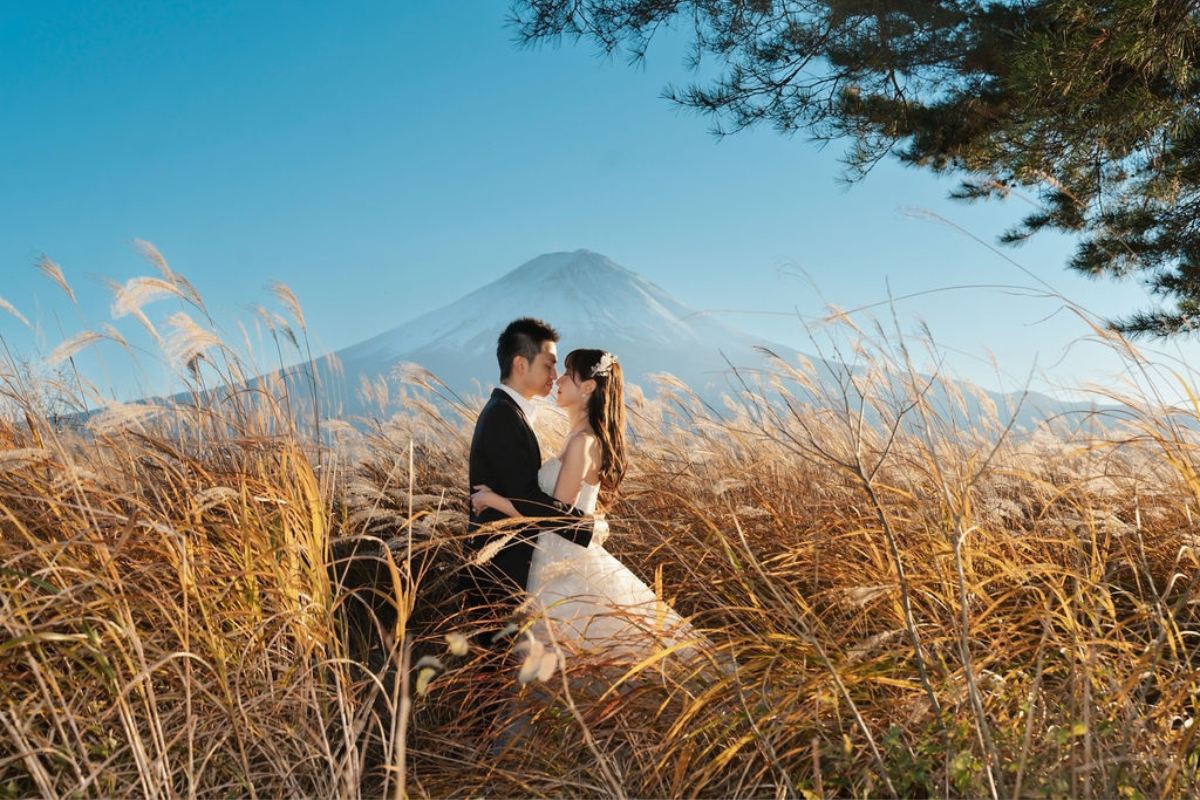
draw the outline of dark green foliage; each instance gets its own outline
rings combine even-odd
[[[1069,266],[1088,275],[1139,279],[1164,302],[1161,308],[1112,321],[1114,327],[1130,334],[1166,335],[1200,329],[1200,129],[1197,102],[1200,97],[1200,4],[1183,0],[1044,0],[988,3],[919,0],[513,0],[513,25],[525,44],[566,36],[591,40],[608,53],[623,51],[640,60],[658,31],[669,26],[691,34],[693,64],[715,57],[722,71],[711,83],[666,90],[671,100],[710,115],[719,136],[764,123],[785,134],[804,131],[820,140],[849,138],[848,175],[856,180],[889,153],[907,164],[964,178],[954,196],[968,201],[1003,196],[1018,188],[1036,196],[1041,206],[1001,239],[1015,244],[1042,229],[1078,233],[1079,244]]]

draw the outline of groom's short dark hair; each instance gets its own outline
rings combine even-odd
[[[496,353],[500,369],[500,380],[505,380],[511,375],[514,357],[520,355],[532,364],[546,341],[556,342],[560,339],[557,331],[545,322],[531,317],[525,317],[512,321],[499,336]]]

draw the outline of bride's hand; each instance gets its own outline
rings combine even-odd
[[[592,542],[601,547],[609,539],[609,526],[603,514],[597,514],[594,520],[593,529]]]
[[[481,511],[492,506],[485,500],[486,495],[494,494],[490,488],[485,484],[481,484],[473,487],[476,491],[471,496],[471,500],[473,512],[478,515]]]

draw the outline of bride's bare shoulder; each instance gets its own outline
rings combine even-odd
[[[581,431],[574,434],[566,441],[563,451],[564,460],[571,455],[585,458],[590,461],[597,459],[600,449],[600,440],[592,431]]]

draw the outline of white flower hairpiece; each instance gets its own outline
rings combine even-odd
[[[611,373],[612,367],[618,360],[617,356],[605,350],[597,364],[593,366],[590,372],[591,377],[606,377]]]

